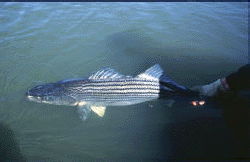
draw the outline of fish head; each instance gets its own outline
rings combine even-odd
[[[38,85],[27,91],[26,94],[28,100],[31,101],[42,103],[46,103],[59,105],[63,104],[60,102],[62,102],[60,92],[60,84],[54,83],[47,83],[49,84],[39,85]]]

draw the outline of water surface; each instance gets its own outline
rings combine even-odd
[[[105,115],[102,119],[92,113],[86,122],[80,121],[75,107],[40,104],[26,101],[24,93],[27,89],[37,84],[56,81],[66,78],[85,77],[101,68],[110,67],[125,75],[137,75],[156,63],[160,64],[166,73],[182,85],[189,87],[201,84],[206,84],[229,74],[248,62],[248,3],[242,3],[0,3],[0,19],[1,23],[0,32],[0,107],[0,120],[12,129],[21,151],[28,161],[40,160],[53,161],[92,161],[98,159],[104,161],[122,161],[164,160],[176,156],[229,156],[233,153],[224,147],[233,147],[224,122],[222,118],[222,111],[208,106],[205,110],[187,109],[189,105],[184,101],[178,101],[170,109],[164,101],[154,101],[126,107],[108,107]],[[200,137],[190,140],[186,129],[174,126],[181,122],[186,123],[186,127],[194,129],[194,132],[200,132]],[[208,147],[211,142],[215,146],[212,150]],[[206,129],[209,123],[214,127],[210,129]],[[208,138],[214,135],[218,138]],[[207,139],[206,134],[211,134]],[[221,141],[221,146],[217,141]]]

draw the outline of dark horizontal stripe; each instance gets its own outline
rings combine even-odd
[[[83,87],[94,86],[98,86],[96,87],[101,86],[133,86],[131,85],[138,86],[160,86],[160,84],[156,84],[150,83],[152,84],[144,83],[145,84],[133,83],[124,82],[122,83],[105,83],[107,84],[101,83],[97,84],[93,83],[89,84],[79,84],[65,85],[62,87]]]
[[[140,85],[142,84],[146,84],[151,85],[160,83],[156,81],[140,80],[106,80],[102,81],[88,81],[90,82],[82,81],[70,82],[66,84],[62,84],[66,87],[69,86],[69,87],[80,86],[84,86],[97,85],[95,86],[100,85],[108,85],[112,84],[114,85],[118,85],[125,84],[123,85],[132,84]],[[150,83],[152,84],[147,84]]]
[[[120,91],[127,90],[148,90],[146,89],[151,90],[159,90],[160,88],[159,86],[145,85],[129,85],[119,86],[121,85],[117,86],[111,85],[109,86],[96,86],[80,87],[70,87],[64,88],[64,90],[69,91],[85,91],[90,90],[97,91],[95,90],[103,91],[110,90],[108,91],[113,90],[122,90]]]
[[[69,83],[65,84],[63,89],[67,95],[75,97],[80,100],[85,101],[96,103],[104,103],[102,104],[110,103],[125,105],[130,102],[134,102],[138,103],[150,100],[157,99],[159,96],[160,91],[160,87],[159,82],[155,81],[140,80],[132,79],[111,80],[103,81],[104,80],[98,81],[94,80],[82,81],[76,81],[73,83]]]
[[[129,96],[133,96],[131,95],[138,96],[142,96],[142,95],[146,96],[149,95],[147,96],[152,95],[157,95],[160,93],[158,92],[129,92],[125,93],[119,92],[114,92],[102,93],[104,92],[98,93],[87,92],[83,93],[71,93],[69,94],[76,97],[79,96],[84,96],[89,95],[93,96],[92,95],[100,96],[111,95],[109,96],[116,95],[122,96],[120,95]]]
[[[94,97],[90,98],[92,97],[81,99],[84,101],[92,101],[96,102],[97,101],[101,101],[105,102],[109,100],[114,101],[126,101],[141,100],[146,100],[154,98],[158,98],[159,96],[160,95],[155,95],[153,96],[146,96],[148,97],[144,96],[143,97],[141,96],[142,97],[136,96],[137,97],[133,96],[134,97],[130,96],[132,97],[125,96],[127,97],[102,97],[104,98],[100,97]]]
[[[70,86],[66,86],[63,88],[78,88],[93,87],[133,87],[131,86],[138,87],[155,87],[159,88],[160,86],[161,85],[147,84],[106,84],[108,85],[102,84],[98,85],[96,84],[93,84],[89,85],[80,85],[76,86],[78,85]]]
[[[150,98],[159,96],[159,94],[155,94],[155,95],[141,96],[113,96],[109,95],[103,96],[93,96],[89,97],[91,96],[87,97],[81,97],[84,98],[111,98],[122,99],[137,98]]]
[[[99,80],[86,80],[85,83],[98,83],[113,82],[157,82],[159,81],[145,79],[133,78],[127,78],[125,79],[105,79],[101,80],[103,79]]]
[[[124,92],[129,92],[142,91],[140,92],[146,91],[144,92],[149,91],[160,91],[160,89],[158,88],[123,88],[109,89],[105,89],[107,88],[103,89],[89,88],[87,89],[70,89],[66,90],[67,92],[80,93],[88,92],[92,91],[93,93],[100,92],[100,93],[105,92],[116,92],[118,91],[122,93],[122,92],[126,93]]]
[[[105,102],[107,100],[118,100],[116,101],[121,100],[146,100],[154,98],[157,98],[161,95],[157,94],[150,94],[138,95],[134,94],[126,95],[112,95],[114,94],[110,95],[107,94],[97,95],[86,94],[82,96],[78,96],[77,99],[85,101],[91,101],[95,102],[101,100]]]
[[[93,80],[78,80],[69,82],[65,82],[65,84],[71,84],[69,83],[75,84],[79,84],[77,83],[82,84],[95,83],[99,83],[114,82],[159,82],[155,80],[138,79],[134,78],[131,78],[129,79],[109,79]],[[64,84],[63,82],[62,84]]]
[[[79,90],[77,89],[81,90],[94,89],[99,89],[103,90],[108,89],[114,90],[112,89],[160,89],[160,87],[156,85],[135,85],[129,84],[131,85],[107,85],[109,86],[105,85],[96,85],[86,86],[82,86],[66,87],[62,89],[69,90]]]
[[[110,96],[118,96],[116,97],[121,96],[125,96],[123,97],[132,96],[148,96],[157,95],[161,93],[150,93],[152,92],[148,93],[140,93],[132,92],[130,93],[93,93],[95,94],[91,93],[85,93],[80,95],[80,96],[87,95],[91,95],[88,97],[97,96],[107,96],[105,95]]]

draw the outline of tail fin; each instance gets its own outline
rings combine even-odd
[[[173,90],[187,90],[187,88],[183,86],[182,86],[176,82],[176,81],[172,79],[167,75],[161,75],[159,80],[160,82],[160,84],[172,89]]]
[[[160,97],[179,96],[191,97],[195,97],[199,96],[199,93],[195,91],[191,90],[184,86],[182,86],[175,81],[176,80],[171,79],[168,75],[164,75],[163,69],[161,68],[159,64],[156,64],[148,69],[143,73],[140,74],[136,77],[143,78],[160,81],[159,82],[160,84]]]
[[[189,97],[199,97],[199,92],[192,90],[191,90],[184,86],[182,86],[174,80],[172,79],[167,75],[161,75],[160,80],[160,97],[163,98],[171,96]]]

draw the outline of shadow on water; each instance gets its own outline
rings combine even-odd
[[[221,77],[226,76],[236,69],[242,66],[242,62],[238,62],[236,61],[232,62],[229,60],[225,60],[222,53],[217,53],[212,49],[208,49],[204,50],[193,48],[188,47],[178,46],[178,42],[172,41],[170,36],[163,33],[161,36],[158,32],[158,35],[148,33],[150,32],[134,27],[128,30],[120,32],[115,33],[110,35],[105,38],[105,43],[109,50],[106,54],[110,56],[108,61],[114,63],[119,63],[119,68],[124,69],[123,71],[128,70],[128,75],[136,75],[142,72],[146,69],[153,65],[158,63],[164,69],[165,73],[171,76],[178,82],[186,86],[198,84],[204,84],[204,82],[211,82],[214,78],[216,79]],[[153,38],[155,37],[159,38],[165,38],[161,40]],[[210,67],[217,70],[215,71],[211,71]]]
[[[14,136],[13,132],[10,127],[2,122],[0,124],[0,130],[1,150],[0,160],[4,162],[7,161],[15,162],[16,161],[26,161],[25,157],[21,154],[20,148],[18,143]]]
[[[227,94],[215,99],[211,99],[210,103],[211,111],[207,111],[196,118],[190,114],[191,110],[176,112],[172,115],[178,116],[180,112],[185,117],[174,122],[170,125],[167,125],[162,129],[161,138],[160,152],[158,157],[165,159],[171,158],[184,159],[209,159],[233,159],[237,158],[242,159],[249,157],[248,149],[249,129],[249,103],[241,97],[236,94]],[[114,51],[114,57],[123,60],[127,64],[132,60],[136,60],[136,65],[130,65],[133,67],[138,67],[138,71],[142,72],[143,70],[148,68],[149,64],[159,63],[163,69],[167,69],[166,73],[174,78],[178,82],[183,85],[188,86],[207,82],[208,83],[215,79],[222,78],[242,65],[242,63],[237,63],[223,60],[220,53],[216,54],[211,50],[199,51],[195,49],[170,47],[171,45],[158,42],[141,30],[135,28],[130,30],[113,34],[106,38],[106,44],[110,49]],[[168,135],[171,143],[171,153],[169,153]],[[213,67],[217,71],[212,71],[209,67]],[[209,117],[204,113],[210,113]],[[204,79],[199,81],[200,77]],[[217,112],[216,116],[213,112]],[[136,69],[134,74],[137,74]],[[121,67],[126,65],[121,65]],[[221,112],[223,117],[221,117]]]
[[[250,116],[249,101],[235,93],[222,94],[219,98],[212,98],[209,103],[212,111],[216,112],[215,108],[222,109],[223,118],[219,117],[195,117],[190,114],[184,121],[182,117],[171,125],[164,128],[163,129],[161,140],[162,141],[166,141],[166,138],[164,134],[168,134],[170,138],[171,148],[171,156],[166,159],[191,160],[244,160],[250,158],[249,149],[249,144],[250,122],[249,118]],[[161,148],[167,150],[167,147],[163,147]],[[167,143],[163,142],[163,145],[167,145]],[[188,116],[188,112],[186,112],[187,116]]]

